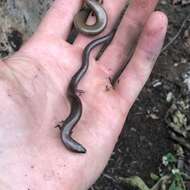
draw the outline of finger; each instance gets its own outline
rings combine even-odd
[[[148,18],[154,9],[158,1],[159,0],[149,0],[151,1],[143,0],[133,0],[131,4],[129,6],[127,11],[123,18],[116,34],[112,42],[104,54],[101,59],[103,64],[101,64],[107,68],[108,68],[111,77],[117,70],[118,70],[126,59],[128,55],[131,50],[136,44],[139,36]],[[110,61],[105,61],[109,59]],[[110,59],[111,55],[112,59]]]
[[[43,36],[50,36],[61,37],[66,40],[67,37],[70,31],[72,26],[73,20],[74,15],[77,13],[81,6],[81,0],[55,0],[55,1],[51,7],[47,14],[40,25],[38,30],[40,31],[37,33]]]
[[[134,54],[129,64],[126,69],[121,76],[118,82],[120,83],[116,84],[116,89],[121,96],[126,100],[127,104],[126,106],[129,108],[131,107],[139,93],[143,87],[149,76],[162,47],[166,32],[167,28],[167,18],[164,13],[158,12],[154,12],[149,18],[147,23],[141,36]]]
[[[108,33],[111,29],[113,24],[120,13],[122,9],[128,1],[129,0],[120,0],[114,1],[110,3],[110,0],[104,0],[103,6],[107,13],[108,17],[108,24],[105,30],[105,31],[98,35],[94,37],[85,36],[81,34],[77,37],[74,44],[77,46],[84,48],[88,43],[94,39],[104,35]],[[95,18],[91,18],[87,21],[90,23],[93,23]]]

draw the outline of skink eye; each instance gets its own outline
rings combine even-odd
[[[101,4],[94,0],[86,0],[85,4],[86,8],[82,9],[80,12],[75,15],[74,20],[74,24],[77,30],[82,33],[88,35],[96,35],[102,32],[105,28],[107,24],[108,19],[107,16],[105,9],[101,6]],[[93,11],[95,15],[96,19],[96,20],[95,24],[91,25],[87,25],[86,22],[87,19],[90,12],[91,11]]]

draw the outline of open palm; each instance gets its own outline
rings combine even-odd
[[[98,50],[98,48],[91,53],[89,70],[80,83],[78,88],[84,92],[80,96],[83,106],[82,118],[77,125],[72,136],[75,139],[87,148],[87,153],[82,155],[69,152],[60,141],[60,131],[54,128],[58,122],[65,119],[69,115],[70,106],[66,94],[66,90],[69,82],[72,76],[80,66],[82,52],[84,48],[93,38],[86,37],[79,35],[73,45],[66,42],[72,23],[74,14],[78,11],[81,5],[80,0],[56,0],[37,31],[33,36],[18,52],[8,59],[1,63],[0,73],[5,82],[2,86],[0,96],[2,104],[2,110],[5,110],[1,116],[0,141],[0,147],[4,153],[0,158],[0,167],[1,171],[0,178],[0,189],[26,190],[27,188],[33,190],[40,189],[53,190],[65,189],[73,190],[86,189],[95,181],[102,171],[106,164],[112,152],[125,120],[128,112],[147,79],[159,54],[164,38],[166,30],[167,22],[165,15],[160,12],[153,12],[158,0],[133,0],[119,27],[115,37],[112,43],[98,62],[94,58]],[[104,0],[104,6],[109,16],[109,23],[107,28],[103,35],[109,32],[113,24],[126,2],[126,0],[119,0],[111,2],[108,0]],[[109,79],[127,59],[127,53],[137,39],[139,38],[135,52],[129,64],[116,85],[115,89],[111,88]]]

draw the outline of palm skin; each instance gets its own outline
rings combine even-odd
[[[81,65],[81,57],[83,49],[92,38],[90,38],[79,35],[74,45],[70,45],[65,41],[72,23],[73,16],[80,6],[80,1],[61,0],[57,0],[52,7],[40,26],[38,30],[28,42],[15,54],[11,57],[1,62],[0,72],[2,77],[1,84],[0,97],[2,114],[0,120],[1,124],[0,133],[0,147],[2,152],[0,159],[0,189],[4,190],[11,189],[15,190],[36,189],[57,190],[61,189],[78,190],[88,189],[102,172],[112,152],[125,121],[127,114],[147,79],[151,71],[162,46],[164,38],[166,32],[167,20],[164,14],[159,12],[152,13],[157,2],[156,0],[147,1],[139,0],[133,0],[125,17],[124,18],[112,43],[98,62],[94,59],[97,49],[92,52],[90,60],[90,66],[88,72],[81,81],[78,89],[84,91],[80,96],[83,106],[82,117],[71,136],[87,148],[87,153],[82,155],[69,152],[60,141],[60,131],[54,128],[59,122],[68,116],[70,107],[66,94],[68,84],[72,76]],[[116,85],[115,89],[111,88],[109,79],[116,71],[126,59],[126,53],[130,47],[132,42],[139,37],[140,36],[136,50],[128,66],[120,78],[120,82]],[[108,0],[103,2],[108,11],[110,22],[107,29],[104,33],[108,32],[117,16],[126,2],[125,0],[118,0],[112,4]]]

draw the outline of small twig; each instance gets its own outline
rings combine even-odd
[[[185,26],[186,22],[190,19],[190,15],[187,15],[187,16],[184,20],[180,28],[174,37],[162,48],[161,53],[163,53],[167,48],[168,50],[168,47],[174,43],[174,42],[179,36]]]
[[[190,176],[188,174],[181,172],[181,174],[184,178],[186,180],[190,181]]]
[[[140,190],[151,190],[140,177],[136,176],[131,176],[133,177],[124,178],[120,177],[118,178],[119,182],[130,186],[136,188]]]
[[[113,177],[107,174],[103,174],[103,178],[104,177],[114,182],[117,182]]]
[[[190,143],[189,143],[182,137],[177,136],[175,133],[171,132],[171,138],[179,144],[188,150],[190,150]]]

